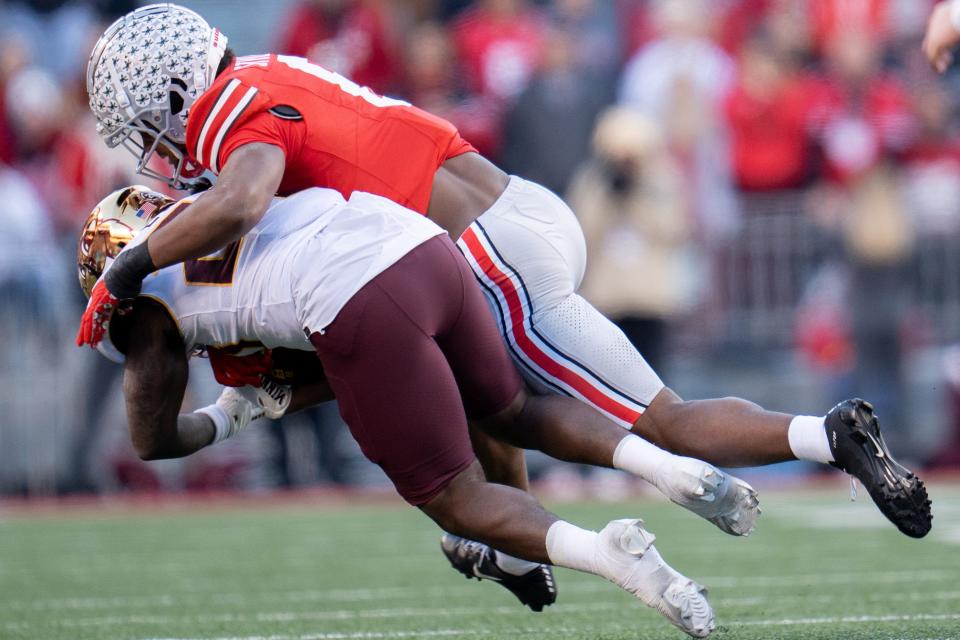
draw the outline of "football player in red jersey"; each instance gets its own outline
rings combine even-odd
[[[455,238],[483,288],[516,363],[534,390],[577,397],[613,420],[669,450],[728,466],[764,464],[799,458],[831,464],[859,478],[883,512],[907,535],[922,536],[930,529],[930,510],[922,483],[909,470],[877,466],[876,459],[890,460],[870,405],[858,399],[840,404],[824,416],[793,416],[767,411],[752,403],[734,398],[684,402],[664,385],[618,329],[575,293],[585,267],[584,240],[574,215],[558,197],[538,185],[507,175],[474,151],[452,125],[403,102],[380,96],[303,59],[269,55],[236,58],[226,53],[225,38],[191,11],[172,5],[153,5],[130,13],[110,27],[94,48],[88,69],[88,90],[101,135],[111,147],[122,144],[138,155],[142,172],[155,152],[175,165],[169,183],[183,188],[207,169],[219,175],[218,184],[136,250],[125,252],[94,290],[80,329],[78,344],[97,344],[112,311],[137,293],[143,277],[158,267],[208,255],[240,237],[261,219],[275,193],[285,194],[311,186],[331,187],[347,196],[359,190],[387,197],[434,220]]]

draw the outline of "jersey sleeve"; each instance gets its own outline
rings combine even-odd
[[[224,167],[231,153],[240,147],[250,143],[261,142],[279,147],[288,159],[297,154],[303,141],[304,133],[303,121],[279,117],[269,110],[264,110],[252,115],[228,133],[219,148],[219,156],[216,160],[218,167]]]
[[[222,156],[222,149],[231,132],[255,115],[266,110],[270,104],[270,98],[258,87],[247,81],[234,77],[208,95],[202,96],[188,118],[187,137],[187,146],[196,161],[203,166],[218,174],[222,165],[219,160]]]
[[[445,154],[445,159],[449,159],[469,152],[478,152],[474,145],[464,139],[458,130],[458,132],[450,142]]]

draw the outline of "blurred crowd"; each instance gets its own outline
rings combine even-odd
[[[825,399],[857,392],[875,399],[882,415],[896,423],[906,419],[905,362],[911,350],[936,345],[947,382],[960,364],[944,345],[960,336],[960,263],[953,256],[960,247],[960,132],[955,115],[960,97],[959,74],[935,77],[920,57],[919,44],[933,0],[306,0],[242,4],[184,1],[229,35],[239,54],[259,53],[241,38],[259,18],[254,6],[281,11],[274,28],[258,37],[273,52],[304,56],[382,94],[400,97],[453,122],[470,142],[507,171],[537,181],[566,198],[582,220],[590,258],[582,293],[617,323],[658,370],[669,373],[671,358],[686,349],[702,357],[716,357],[724,344],[742,350],[788,349],[825,384]],[[36,339],[38,357],[51,342],[64,351],[83,303],[71,272],[73,246],[81,219],[104,194],[124,184],[150,181],[132,174],[133,158],[100,142],[87,107],[84,74],[88,52],[106,24],[138,3],[47,0],[0,4],[0,328]],[[68,439],[74,486],[81,487],[91,439],[102,418],[93,419],[103,378],[117,378],[104,363],[86,362],[82,378],[99,381],[78,393],[84,410],[58,418]],[[340,471],[355,452],[337,456],[323,443],[327,479],[350,482]],[[945,446],[955,420],[946,407],[939,454],[957,464],[956,446]],[[281,434],[278,483],[293,485]],[[21,363],[12,351],[0,358],[0,373],[13,377]],[[322,435],[334,419],[328,413],[312,421],[320,443],[337,439]],[[746,331],[759,318],[770,330]],[[935,454],[919,451],[915,457],[929,463]],[[0,459],[6,426],[0,423]]]

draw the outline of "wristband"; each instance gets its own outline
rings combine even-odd
[[[955,30],[960,31],[960,0],[951,0],[950,10],[949,14],[951,23]]]
[[[216,404],[214,404],[198,409],[193,412],[207,415],[213,423],[215,430],[214,438],[210,444],[214,444],[229,438],[232,434],[232,420],[226,411],[221,407]]]
[[[140,291],[143,279],[157,269],[156,268],[147,248],[147,243],[143,242],[119,254],[104,276],[104,281],[108,291],[118,299],[122,300],[134,298]]]

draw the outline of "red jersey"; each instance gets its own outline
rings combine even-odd
[[[217,175],[233,150],[248,143],[261,142],[278,146],[284,151],[286,166],[278,193],[283,196],[315,186],[334,188],[345,197],[358,190],[379,195],[426,214],[435,171],[449,158],[475,150],[450,123],[399,100],[385,98],[305,59],[286,56],[263,55],[237,58],[194,103],[187,118],[186,144],[192,159]]]

